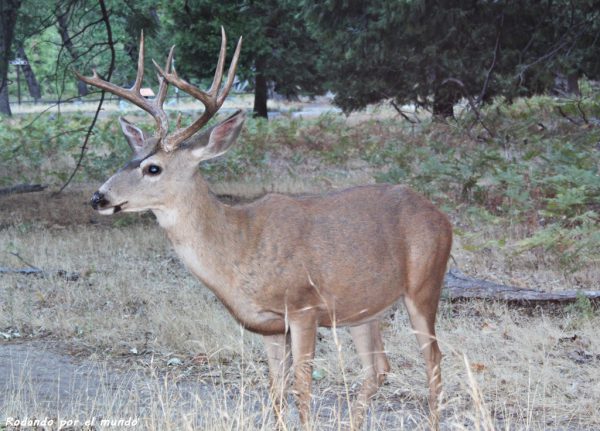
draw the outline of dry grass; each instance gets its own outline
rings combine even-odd
[[[600,284],[600,267],[593,265],[585,265],[574,271],[568,271],[558,262],[559,254],[540,249],[523,251],[518,248],[519,241],[527,237],[522,226],[503,223],[497,224],[490,224],[468,221],[464,215],[457,212],[451,217],[456,224],[463,224],[460,232],[455,231],[453,255],[454,261],[460,269],[475,277],[485,279],[499,283],[518,287],[550,291],[575,290],[579,289],[596,290]],[[498,245],[497,238],[503,238],[505,242],[502,246]]]
[[[43,339],[54,346],[48,354],[39,344],[28,350],[33,365],[16,367],[26,372],[3,380],[8,389],[0,399],[1,425],[7,417],[49,417],[84,420],[92,418],[138,418],[142,429],[269,429],[273,426],[266,394],[266,364],[260,338],[241,330],[214,296],[189,275],[171,250],[161,230],[152,221],[134,218],[126,226],[114,227],[83,225],[52,229],[39,224],[15,224],[0,231],[1,244],[42,269],[61,269],[82,274],[76,282],[58,275],[46,278],[3,275],[0,284],[0,328],[4,333],[18,328],[22,339]],[[509,308],[504,305],[474,302],[463,304],[442,303],[439,320],[439,336],[445,356],[443,363],[445,399],[443,413],[444,429],[593,429],[599,427],[600,338],[596,330],[600,319],[580,314]],[[393,370],[374,403],[374,412],[369,418],[369,429],[421,429],[426,427],[426,395],[424,365],[403,309],[384,322],[384,335]],[[316,383],[314,409],[316,429],[335,429],[347,419],[346,387],[355,391],[360,368],[345,330],[341,328],[334,334],[322,328],[315,365],[326,377]],[[74,378],[73,391],[45,399],[39,394],[41,378],[56,378],[33,363],[37,355],[64,358],[65,352],[76,353],[77,366],[72,367],[83,371],[93,389],[87,397]],[[17,258],[4,253],[3,266],[21,266]],[[342,350],[339,354],[334,339],[338,339]]]
[[[0,267],[23,267],[25,261],[44,269],[79,273],[76,281],[57,274],[46,277],[0,274],[0,430],[6,428],[8,418],[49,418],[85,421],[93,418],[138,419],[137,429],[172,430],[272,429],[274,424],[267,395],[267,364],[260,338],[242,330],[210,291],[198,283],[180,263],[152,217],[127,214],[111,218],[95,215],[86,203],[94,186],[84,185],[57,198],[48,193],[4,197],[0,202]],[[511,308],[501,303],[465,302],[440,304],[438,334],[443,356],[444,395],[442,429],[573,430],[600,428],[600,334],[600,315],[585,302],[563,309]],[[591,264],[568,274],[552,258],[537,250],[516,254],[513,246],[528,234],[525,227],[471,212],[468,204],[458,202],[448,210],[456,230],[452,264],[471,275],[518,286],[547,289],[597,288],[600,271]],[[304,193],[368,183],[386,167],[337,152],[334,128],[299,129],[291,138],[301,147],[282,145],[267,164],[213,186],[216,193],[250,198],[267,192]],[[383,334],[393,371],[373,403],[367,429],[427,429],[425,368],[404,309],[400,308],[384,319]],[[313,409],[314,429],[339,429],[348,422],[348,399],[357,390],[360,373],[359,363],[344,327],[336,330],[320,329],[315,367],[324,378],[315,380]],[[400,142],[413,136],[393,128],[385,131],[376,120],[347,139],[369,142],[369,132],[382,139],[371,142],[375,151],[397,133]],[[325,162],[309,152],[310,138],[330,146],[332,161]],[[294,407],[288,413],[292,430],[299,425]],[[267,141],[290,140],[284,129],[281,137],[271,135]],[[262,156],[269,142],[252,146]],[[258,154],[240,156],[242,171],[247,160]]]

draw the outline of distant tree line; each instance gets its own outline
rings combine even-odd
[[[474,103],[484,103],[499,95],[508,99],[546,92],[553,87],[558,76],[566,78],[568,92],[578,93],[577,79],[584,75],[592,79],[600,78],[600,1],[550,0],[490,1],[454,0],[394,1],[325,0],[316,2],[305,1],[305,11],[311,32],[322,44],[324,66],[328,79],[328,88],[336,94],[335,102],[345,110],[351,111],[388,98],[398,106],[409,103],[432,109],[435,115],[452,116],[452,107],[459,99],[468,98]]]
[[[88,74],[93,66],[101,73],[107,73],[111,50],[116,57],[112,82],[126,86],[133,80],[140,32],[145,31],[147,56],[162,61],[171,44],[176,44],[176,65],[178,72],[192,82],[201,83],[212,76],[220,43],[220,25],[224,26],[229,36],[229,56],[239,35],[245,37],[238,76],[250,82],[255,97],[254,114],[267,117],[267,100],[272,90],[288,98],[332,91],[337,105],[347,112],[360,109],[371,103],[389,101],[400,113],[402,105],[411,104],[440,116],[451,116],[455,103],[464,98],[474,107],[501,96],[509,102],[516,97],[544,93],[554,88],[558,79],[564,84],[563,92],[578,94],[578,78],[600,79],[600,0],[524,0],[520,1],[462,0],[326,0],[318,1],[262,0],[220,1],[198,0],[1,0],[0,8],[0,113],[10,114],[10,67],[20,67],[32,98],[39,99],[44,93],[60,98],[84,96],[89,90],[70,73],[73,67]],[[100,4],[104,5],[113,35],[107,37]],[[151,65],[148,61],[147,79],[150,84],[157,82]],[[8,62],[16,57],[27,60],[27,64],[13,66]]]

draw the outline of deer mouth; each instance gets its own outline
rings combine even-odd
[[[105,215],[110,215],[115,214],[122,211],[123,210],[123,206],[127,204],[127,201],[125,201],[120,204],[108,207],[98,208],[97,210],[100,214]]]

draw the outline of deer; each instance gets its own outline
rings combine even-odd
[[[268,360],[270,396],[278,426],[283,426],[289,382],[293,380],[293,392],[301,424],[305,429],[310,427],[310,408],[313,360],[318,327],[348,327],[362,366],[362,381],[351,407],[350,421],[353,428],[361,428],[369,404],[390,371],[379,322],[386,311],[402,299],[425,362],[429,393],[428,402],[432,427],[437,428],[441,381],[441,354],[435,332],[436,314],[452,242],[452,229],[448,218],[427,199],[407,186],[385,184],[365,185],[319,194],[300,196],[271,193],[249,203],[230,205],[220,201],[201,174],[199,163],[222,155],[234,144],[244,124],[245,114],[240,110],[222,121],[202,130],[206,124],[220,109],[232,87],[242,44],[240,36],[223,86],[227,38],[221,27],[221,47],[212,85],[207,91],[201,90],[178,75],[172,64],[175,45],[170,49],[164,69],[153,60],[158,75],[159,89],[154,99],[144,99],[140,93],[144,72],[144,38],[141,34],[136,80],[131,88],[124,88],[104,80],[94,70],[91,78],[75,73],[83,82],[114,94],[149,113],[156,122],[156,132],[150,136],[123,117],[119,118],[121,129],[133,153],[132,159],[106,181],[91,197],[91,207],[102,215],[151,210],[180,258],[194,276],[213,292],[235,319],[247,330],[262,335]],[[163,107],[169,84],[192,96],[204,105],[204,112],[187,127],[180,127],[180,115],[174,130],[170,132],[168,117]]]

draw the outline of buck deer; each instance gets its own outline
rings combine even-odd
[[[95,71],[92,77],[77,76],[83,81],[130,101],[153,116],[157,124],[157,134],[146,137],[141,129],[120,117],[121,128],[133,152],[133,158],[101,186],[91,199],[92,207],[102,214],[151,210],[166,233],[177,253],[192,273],[215,294],[244,328],[263,335],[268,359],[271,394],[278,425],[283,424],[282,415],[291,356],[294,372],[294,392],[301,422],[305,428],[309,424],[312,363],[318,326],[348,326],[363,367],[364,381],[353,405],[351,423],[359,428],[370,401],[390,369],[380,333],[379,321],[384,312],[402,298],[425,360],[429,389],[429,408],[436,427],[438,398],[441,390],[440,353],[435,335],[435,318],[451,244],[451,227],[448,218],[423,197],[407,187],[394,185],[372,185],[356,187],[320,196],[297,197],[269,194],[249,204],[234,206],[225,205],[213,195],[198,168],[199,163],[225,153],[236,140],[244,121],[244,114],[240,111],[201,133],[197,133],[220,108],[232,86],[241,46],[241,37],[237,45],[224,87],[220,90],[225,61],[226,35],[222,28],[222,43],[213,83],[206,93],[181,78],[171,66],[174,46],[170,51],[164,70],[155,63],[160,84],[156,98],[150,102],[140,95],[144,69],[144,42],[142,33],[136,81],[131,89],[124,89],[101,79]],[[205,104],[204,113],[187,128],[178,127],[171,134],[163,106],[169,83]]]

